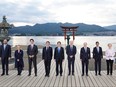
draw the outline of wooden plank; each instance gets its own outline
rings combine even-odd
[[[76,63],[75,66],[76,67],[75,70],[75,77],[76,87],[80,87],[81,86],[80,82],[79,75]]]
[[[26,77],[24,81],[20,84],[18,85],[20,86],[24,86],[28,85],[28,84],[32,79],[33,78],[38,78],[34,76],[34,69],[32,69],[32,75],[31,76],[27,76],[28,74],[28,73],[27,71],[27,75],[25,75]],[[41,66],[43,61],[41,61],[37,66]],[[37,68],[38,68],[39,67],[37,67]]]
[[[45,67],[44,67],[44,62],[43,62],[43,72],[41,73],[41,76],[40,79],[36,85],[37,87],[41,85],[46,84],[46,81],[47,81],[48,77],[45,77]],[[51,73],[50,73],[50,77],[49,78],[51,77]],[[51,66],[53,63],[51,62]],[[52,70],[52,67],[51,67],[51,70]],[[44,73],[43,72],[44,72]]]
[[[56,76],[55,67],[55,61],[53,66],[52,64],[52,68],[54,66],[52,73],[53,72],[54,72],[52,76],[52,80],[50,84],[48,85],[51,87],[53,87],[55,83],[56,78],[55,74]]]
[[[13,72],[13,69],[11,73],[11,71],[9,71],[9,76],[0,76],[0,80],[1,78],[0,82],[0,86],[2,86],[2,84],[5,84],[10,81],[9,80],[10,78],[14,78],[12,77],[17,73]]]
[[[67,66],[68,68],[67,62],[67,58],[65,59],[65,63],[64,76],[63,83],[63,87],[67,87],[67,83],[68,71]]]
[[[67,67],[66,64],[66,57],[65,60],[64,59],[62,66],[63,64],[63,74],[61,75],[64,75],[60,77],[59,86],[60,87],[64,86],[63,85],[63,83],[65,76],[65,67]]]
[[[51,71],[50,78],[49,76],[47,83],[46,81],[45,87],[48,87],[52,81],[54,77],[55,73],[54,69],[55,71],[55,65],[52,65],[55,63],[52,63]]]
[[[105,71],[103,71],[104,78],[109,82],[110,86],[115,87],[116,85],[116,84],[113,79],[112,76],[108,75],[107,76]]]
[[[79,60],[75,62],[77,63],[75,63],[77,67],[78,75],[79,73],[79,78],[80,86],[83,87],[85,86],[83,79],[83,77],[81,75],[82,71],[81,73],[82,69],[80,61],[79,54],[78,52],[77,54],[77,56],[76,61],[77,59]]]
[[[36,80],[40,77],[38,76],[34,78],[32,78],[34,79],[30,81],[27,85],[27,86],[31,86],[31,87],[36,85],[35,81],[36,83]],[[42,63],[37,66],[38,70],[37,68],[38,72],[38,75],[42,73],[43,71],[43,67],[42,69],[43,65],[42,67],[43,63],[42,65],[43,62],[40,62]],[[34,73],[34,68],[33,71]]]
[[[84,86],[89,87],[115,87],[116,85],[116,71],[115,69],[112,76],[109,75],[109,76],[106,75],[106,71],[102,71],[102,76],[95,76],[95,72],[93,71],[89,71],[89,75],[88,77],[84,76],[82,78],[81,73],[81,61],[79,59],[79,53],[77,53],[75,61],[75,74],[73,77],[72,75],[68,76],[68,62],[66,57],[63,63],[63,76],[61,77],[62,76],[57,76],[56,78],[55,74],[56,75],[55,67],[56,68],[55,62],[56,61],[52,60],[51,65],[51,71],[50,76],[49,78],[44,76],[46,74],[42,72],[46,71],[44,69],[44,62],[42,61],[37,65],[38,71],[38,75],[36,78],[34,75],[34,69],[32,69],[32,76],[28,77],[27,74],[28,76],[28,71],[23,71],[21,76],[17,76],[17,70],[10,70],[9,73],[11,75],[7,76],[0,76],[0,87],[86,87]]]

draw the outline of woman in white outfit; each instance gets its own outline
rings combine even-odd
[[[108,45],[108,48],[105,53],[106,57],[107,70],[107,74],[108,76],[110,72],[110,75],[112,75],[113,69],[114,56],[115,54],[113,47],[112,49],[112,44],[110,42]]]

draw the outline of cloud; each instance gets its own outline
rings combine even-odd
[[[48,0],[50,1],[42,0],[4,0],[4,2],[1,2],[0,5],[0,17],[1,17],[0,21],[2,20],[2,16],[5,15],[7,16],[9,22],[13,23],[22,24],[33,24],[38,23],[55,22],[70,22],[75,23],[82,22],[90,24],[96,24],[104,26],[105,25],[110,24],[108,25],[115,24],[116,22],[116,18],[115,20],[116,14],[116,1],[114,0]]]

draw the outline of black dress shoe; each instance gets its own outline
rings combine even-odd
[[[84,74],[81,75],[84,76]]]
[[[1,74],[2,77],[4,74]]]
[[[67,75],[70,76],[70,73]]]
[[[37,76],[37,74],[34,75]]]
[[[94,75],[97,76],[97,74]]]
[[[55,75],[58,76],[58,74]]]
[[[100,74],[99,74],[100,76],[102,75]]]
[[[85,75],[88,76],[88,74]]]
[[[22,75],[20,74],[16,74],[20,76]]]
[[[74,73],[71,74],[74,76]]]
[[[59,75],[62,76],[62,74]]]
[[[5,75],[10,75],[8,74],[7,74]]]
[[[46,76],[49,77],[49,75]]]
[[[31,74],[28,74],[28,76],[31,76]]]

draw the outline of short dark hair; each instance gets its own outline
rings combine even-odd
[[[99,44],[98,40],[97,42],[96,40],[96,44]]]
[[[3,41],[5,40],[9,41],[5,38],[4,37]]]
[[[47,41],[45,42],[50,44],[50,41]]]
[[[60,43],[61,44],[60,40],[59,42],[58,40],[57,44]]]
[[[4,42],[4,40],[8,41],[5,37],[3,40]]]
[[[34,42],[34,39],[31,39],[29,40]]]

